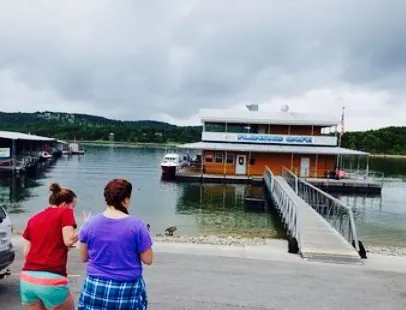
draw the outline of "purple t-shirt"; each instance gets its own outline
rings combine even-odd
[[[89,275],[106,280],[125,281],[134,281],[142,275],[142,263],[140,259],[140,254],[152,247],[152,240],[149,232],[144,222],[135,217],[130,216],[120,219],[112,219],[105,217],[102,213],[90,218],[83,226],[79,233],[79,241],[87,245],[88,249],[89,259],[87,269],[88,276]]]

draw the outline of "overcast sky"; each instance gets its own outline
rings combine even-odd
[[[182,125],[198,123],[196,114],[201,107],[237,108],[249,103],[260,103],[260,109],[279,111],[283,104],[289,105],[291,111],[334,113],[339,119],[342,106],[346,106],[346,129],[351,130],[375,128],[392,125],[405,125],[406,103],[406,1],[402,0],[229,0],[144,0],[65,0],[0,0],[0,111],[57,111],[86,113],[127,120],[146,119],[160,120]]]

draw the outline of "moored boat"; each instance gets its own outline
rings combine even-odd
[[[169,153],[164,156],[164,157],[161,163],[161,166],[162,174],[168,176],[175,176],[177,168],[180,167],[180,158],[178,154],[173,153]]]

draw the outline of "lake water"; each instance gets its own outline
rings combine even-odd
[[[115,177],[125,177],[134,184],[131,213],[140,217],[150,224],[153,235],[161,233],[169,226],[178,225],[178,234],[191,235],[199,235],[204,234],[254,236],[273,238],[281,238],[285,237],[278,218],[274,213],[259,212],[247,212],[244,208],[244,195],[249,194],[262,194],[263,188],[258,186],[187,183],[176,183],[161,180],[160,161],[166,152],[165,148],[139,147],[135,148],[115,147],[95,147],[87,146],[87,155],[80,157],[62,158],[34,178],[25,177],[0,179],[0,204],[6,207],[11,217],[16,231],[22,231],[29,216],[45,207],[48,199],[48,187],[51,182],[57,181],[62,185],[73,189],[79,197],[76,213],[79,223],[83,209],[95,213],[104,210],[103,188],[106,182]],[[355,207],[355,212],[359,237],[368,244],[406,246],[406,184],[400,179],[389,179],[385,183],[381,197],[351,196],[339,196],[343,201]],[[406,160],[374,159],[370,167],[384,172],[391,178],[406,176]]]

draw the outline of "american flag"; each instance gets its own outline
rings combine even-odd
[[[343,136],[344,132],[344,110],[343,108],[342,117],[340,123],[340,128],[341,130],[340,135]]]

